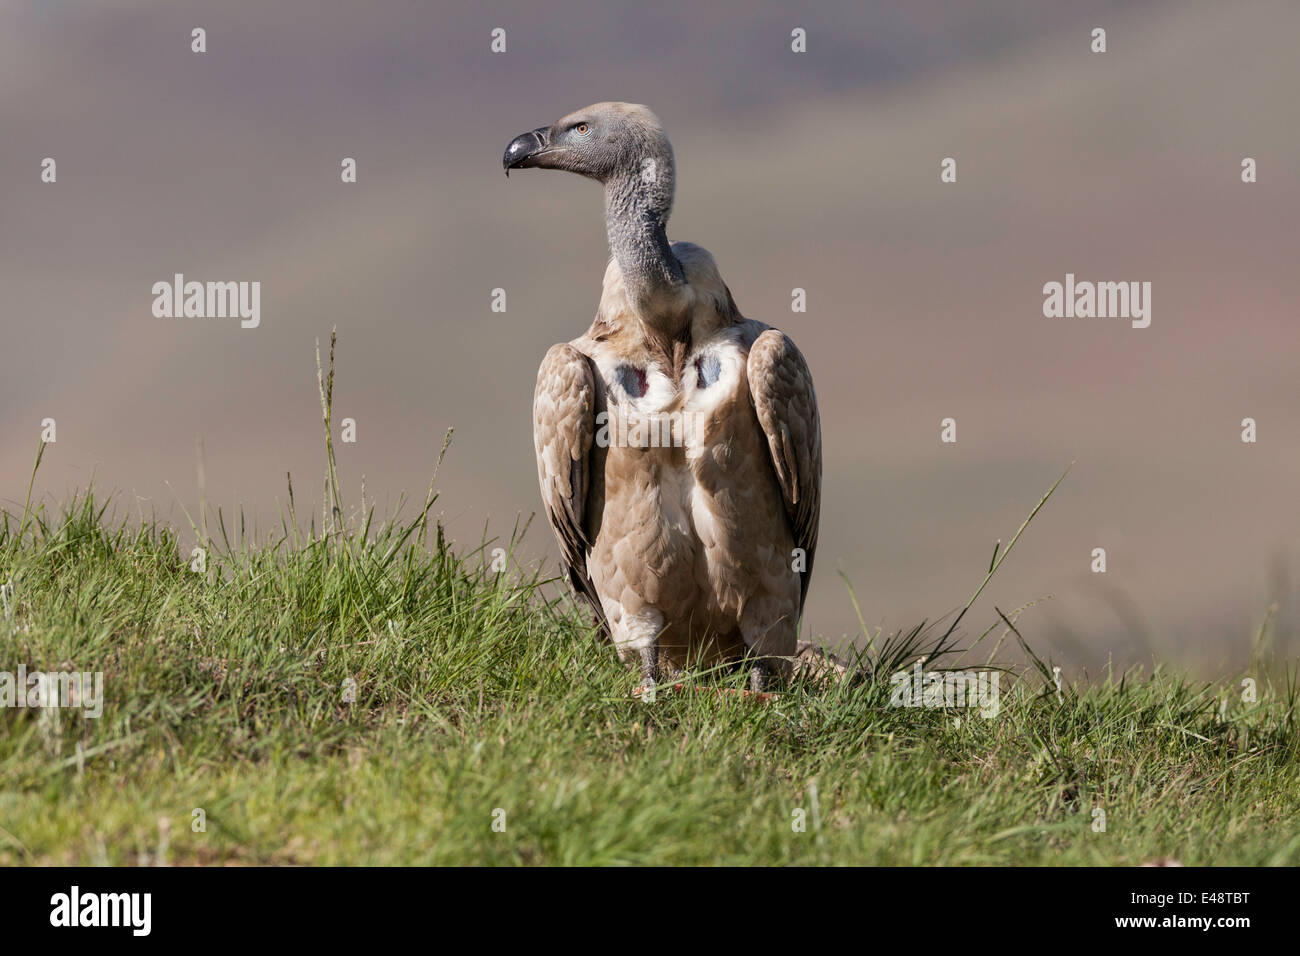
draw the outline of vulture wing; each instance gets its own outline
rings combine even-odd
[[[591,470],[590,461],[595,429],[596,387],[592,365],[586,356],[570,344],[558,344],[549,349],[540,367],[533,406],[534,439],[541,494],[547,517],[560,546],[563,567],[575,592],[590,604],[604,633],[608,636],[609,630],[596,589],[587,571],[586,556],[591,544],[585,531]]]
[[[812,377],[804,358],[792,341],[780,331],[770,328],[759,335],[750,349],[747,368],[751,399],[761,427],[767,438],[771,463],[781,489],[787,516],[796,546],[806,553],[806,565],[801,577],[801,613],[810,580],[818,535],[822,476],[820,423]]]

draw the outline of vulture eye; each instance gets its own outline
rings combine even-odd
[[[581,135],[585,135],[589,130],[588,124],[584,123],[579,123],[575,128],[576,132]]]

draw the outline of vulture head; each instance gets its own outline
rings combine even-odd
[[[617,102],[602,102],[573,112],[551,125],[540,127],[515,137],[504,150],[503,165],[508,176],[511,169],[542,168],[565,170],[596,180],[604,185],[606,227],[612,253],[618,261],[631,304],[642,318],[657,324],[670,319],[678,324],[684,321],[684,274],[680,262],[673,256],[665,229],[673,205],[675,169],[672,147],[658,118],[646,106]]]
[[[560,169],[580,174],[608,185],[617,180],[641,176],[648,184],[657,178],[672,180],[672,147],[658,118],[646,106],[617,102],[603,102],[573,112],[551,125],[541,127],[519,135],[509,143],[502,159],[507,175],[511,169],[536,168]]]

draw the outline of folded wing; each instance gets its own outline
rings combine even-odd
[[[591,544],[585,531],[591,470],[591,452],[595,431],[596,388],[593,368],[588,358],[570,344],[558,344],[548,351],[539,370],[533,409],[534,439],[541,493],[546,515],[560,545],[563,567],[576,593],[587,600],[605,634],[609,632],[600,601],[587,569],[586,556]]]
[[[792,341],[780,331],[769,329],[758,336],[750,349],[747,368],[752,401],[760,424],[768,440],[769,457],[782,492],[786,512],[796,547],[802,549],[806,558],[801,578],[800,611],[803,606],[811,576],[818,535],[822,472],[820,422],[811,374],[804,358]]]

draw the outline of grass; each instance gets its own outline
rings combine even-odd
[[[275,541],[257,543],[214,513],[215,530],[201,571],[177,530],[155,521],[120,518],[88,491],[53,513],[42,504],[5,517],[0,536],[0,582],[5,582],[0,669],[103,671],[106,702],[99,720],[74,711],[0,710],[0,864],[1132,864],[1172,857],[1187,865],[1300,863],[1300,776],[1294,676],[1263,668],[1220,684],[1194,683],[1166,670],[1118,674],[1058,692],[1050,666],[1033,656],[1023,673],[1004,672],[999,715],[987,720],[970,710],[890,707],[892,674],[920,656],[957,661],[996,629],[1016,636],[1016,614],[1003,615],[964,651],[954,645],[956,622],[937,638],[928,626],[871,642],[852,680],[798,679],[771,703],[715,693],[663,692],[651,704],[632,697],[635,680],[538,569],[493,571],[492,547],[513,549],[520,535],[456,555],[429,514],[433,492],[415,517],[377,525],[365,509],[345,521],[332,477],[320,530],[299,531],[293,504]],[[740,673],[693,678],[701,686],[742,686]],[[1243,701],[1239,681],[1256,680],[1256,701]],[[329,396],[322,376],[323,418],[329,419]]]

